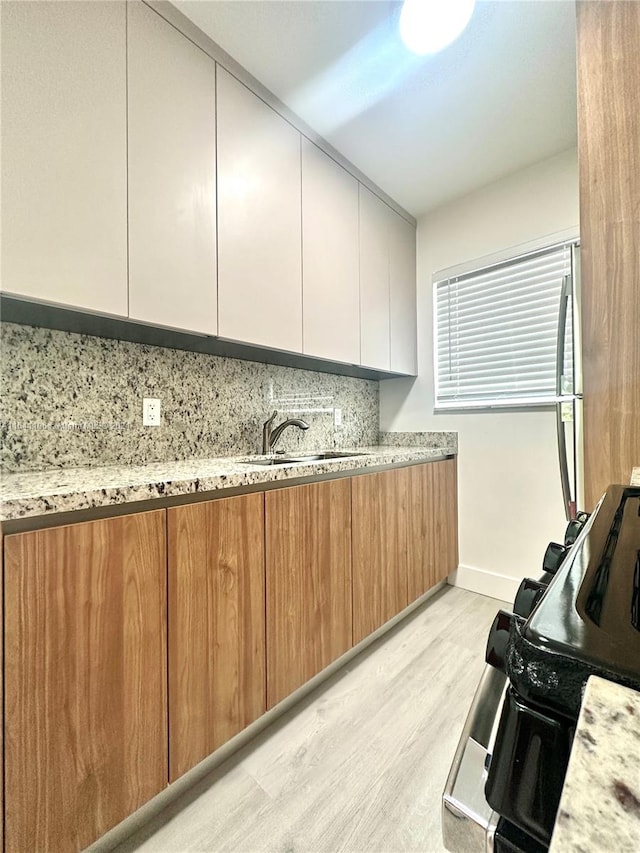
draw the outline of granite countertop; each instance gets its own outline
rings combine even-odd
[[[380,446],[340,449],[340,453],[364,454],[331,460],[309,461],[269,466],[256,464],[259,456],[226,457],[145,464],[73,469],[52,469],[44,471],[7,474],[0,480],[0,522],[52,514],[197,493],[204,493],[227,488],[238,488],[260,484],[400,463],[427,461],[458,452],[455,442],[438,447],[402,446]]]
[[[549,853],[631,853],[640,851],[640,692],[592,675],[587,681]]]

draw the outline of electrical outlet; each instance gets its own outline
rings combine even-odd
[[[161,424],[161,401],[157,398],[143,398],[143,426],[159,427]]]
[[[334,428],[339,430],[342,426],[342,408],[334,408]]]

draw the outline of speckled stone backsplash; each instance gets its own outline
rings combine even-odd
[[[279,411],[276,423],[289,416],[305,419],[311,427],[305,433],[293,427],[285,431],[278,446],[288,450],[312,450],[320,448],[377,444],[379,415],[378,382],[302,370],[12,324],[2,324],[0,341],[1,351],[0,466],[5,472],[167,461],[261,452],[262,424],[274,409]],[[161,398],[162,426],[142,428],[142,397]],[[342,409],[342,428],[334,429],[334,408]]]
[[[379,432],[379,446],[425,447],[435,449],[446,447],[458,449],[458,432],[433,431],[428,432]]]

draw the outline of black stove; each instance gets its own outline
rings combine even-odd
[[[550,543],[544,556],[542,574],[539,580],[525,579],[520,586],[512,612],[499,611],[489,634],[486,656],[488,666],[473,703],[443,796],[443,830],[445,845],[450,851],[494,850],[498,853],[538,853],[548,850],[584,689],[588,677],[593,674],[640,690],[640,487],[610,486],[591,517],[581,512],[568,526],[563,544]]]

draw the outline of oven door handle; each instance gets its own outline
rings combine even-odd
[[[484,795],[484,785],[487,774],[487,759],[491,742],[500,715],[507,683],[506,676],[496,668],[487,665],[477,689],[462,732],[442,797],[442,828],[445,848],[458,851],[463,838],[465,850],[483,853],[493,848],[493,839],[497,825],[498,817],[488,804]]]
[[[498,669],[490,665],[486,665],[474,696],[460,739],[462,745],[467,738],[471,738],[477,743],[486,749],[489,747],[496,718],[502,707],[504,694],[507,684],[507,677]]]

